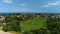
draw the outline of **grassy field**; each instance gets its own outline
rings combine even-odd
[[[45,20],[47,19],[43,18],[35,18],[33,19],[29,19],[21,23],[21,29],[24,30],[32,30],[42,28],[45,26]]]

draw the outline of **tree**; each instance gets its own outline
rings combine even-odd
[[[19,17],[13,18],[9,16],[7,16],[5,20],[5,25],[3,26],[3,30],[6,31],[13,31],[20,32],[21,31],[20,27],[21,29],[20,24],[20,19],[18,18]]]

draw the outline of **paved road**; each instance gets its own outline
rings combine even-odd
[[[3,32],[5,31],[0,30],[0,34],[12,34],[14,33],[7,32]]]

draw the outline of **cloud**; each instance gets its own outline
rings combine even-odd
[[[16,12],[33,12],[33,10],[29,8],[19,8],[14,10]]]
[[[56,1],[56,2],[49,3],[41,7],[48,7],[55,6],[59,5],[60,1]]]
[[[27,4],[23,3],[21,3],[20,6],[27,6]]]
[[[4,3],[12,3],[12,0],[3,0]]]

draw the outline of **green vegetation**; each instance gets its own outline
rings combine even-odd
[[[60,23],[60,18],[58,17],[56,18],[55,16],[54,18],[50,17],[46,20],[45,24],[46,24],[45,28],[41,28],[33,30],[32,30],[27,31],[29,30],[25,31],[24,32],[23,34],[60,34],[60,25],[59,21]]]
[[[44,18],[36,18],[32,19],[29,19],[21,23],[21,26],[22,30],[31,30],[34,29],[32,30],[36,29],[45,27],[45,23],[43,23],[47,20]]]
[[[39,15],[41,14],[37,15],[18,15],[14,14],[16,15],[6,15],[5,19],[2,23],[3,28],[1,29],[6,32],[7,31],[13,31],[17,32],[21,34],[60,34],[60,17],[58,16],[53,16],[53,17],[50,15]],[[5,15],[4,14],[4,16],[5,16]]]
[[[20,26],[20,19],[17,17],[12,18],[12,17],[7,16],[5,20],[5,26],[4,24],[2,30],[6,31],[4,32],[9,31],[13,31],[20,32],[21,31]]]

